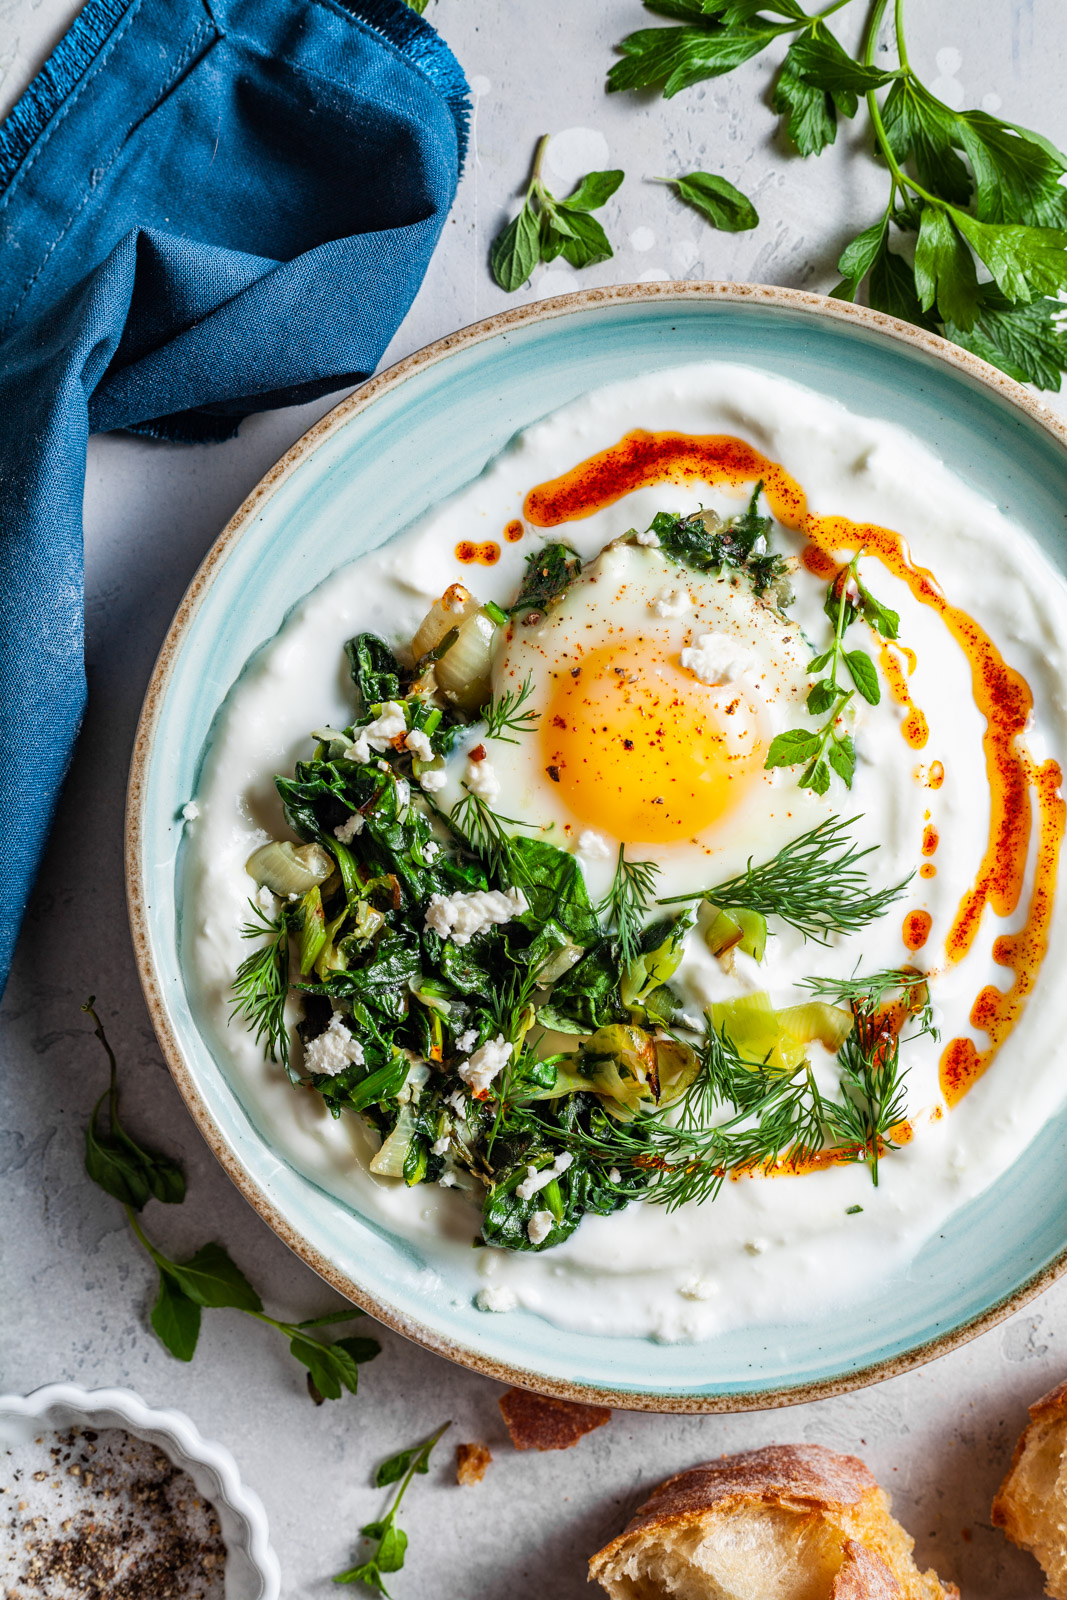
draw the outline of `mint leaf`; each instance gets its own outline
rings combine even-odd
[[[1039,144],[1024,137],[998,119],[980,111],[969,111],[958,114],[959,135],[976,177],[976,213],[979,221],[1061,227],[1067,224],[1067,192],[1058,181],[1066,169],[1061,159]]]
[[[581,179],[576,189],[563,201],[557,203],[564,210],[586,212],[598,209],[615,193],[624,180],[624,171],[617,169],[589,173]]]
[[[97,1111],[95,1110],[85,1133],[85,1170],[92,1181],[114,1198],[136,1210],[141,1210],[151,1196],[151,1189],[144,1163],[132,1157],[124,1141],[115,1135],[97,1130]]]
[[[380,1464],[375,1475],[375,1483],[377,1487],[384,1487],[402,1478],[416,1460],[420,1457],[415,1467],[416,1472],[422,1474],[428,1473],[428,1457],[425,1453],[424,1444],[420,1443],[399,1452]]]
[[[844,659],[857,690],[869,704],[877,705],[880,700],[880,686],[875,666],[870,657],[862,649],[844,653]]]
[[[799,787],[807,788],[820,795],[826,793],[829,787],[830,777],[830,770],[825,760],[820,759],[812,763],[799,780]]]
[[[540,223],[527,201],[517,216],[494,240],[490,254],[490,266],[496,282],[507,292],[513,292],[527,282],[540,257]]]
[[[936,304],[941,319],[967,330],[973,326],[979,303],[979,288],[972,254],[941,206],[926,205],[923,209],[914,262],[914,281],[923,310],[928,311]]]
[[[838,775],[845,783],[847,787],[851,788],[855,770],[856,760],[854,744],[851,736],[846,733],[839,739],[831,739],[827,752],[828,761]]]
[[[860,596],[857,608],[860,615],[876,633],[885,639],[896,640],[899,627],[899,614],[882,604],[867,590],[862,581],[856,578]]]
[[[332,1583],[346,1585],[359,1583],[373,1589],[386,1596],[388,1600],[389,1593],[381,1579],[380,1569],[374,1558],[333,1577]]]
[[[819,734],[808,730],[794,729],[776,736],[772,741],[764,764],[765,768],[794,765],[806,760],[815,754],[820,743]]]
[[[374,1559],[381,1572],[393,1572],[401,1569],[404,1564],[408,1542],[407,1534],[389,1519],[380,1536],[380,1543]]]
[[[201,1307],[197,1302],[189,1298],[166,1270],[161,1269],[157,1299],[150,1314],[151,1325],[166,1348],[177,1359],[187,1362],[192,1360],[198,1341],[201,1319]]]
[[[566,217],[565,222],[558,211],[553,218],[553,225],[563,233],[561,252],[565,260],[577,269],[609,259],[613,256],[613,251],[602,226],[594,217],[582,212],[575,212]]]
[[[802,156],[818,155],[835,141],[837,128],[835,100],[824,89],[812,84],[802,75],[794,60],[795,45],[788,51],[777,78],[771,100],[772,109],[785,119],[786,134]]]
[[[711,21],[704,27],[659,28],[639,30],[626,37],[618,47],[625,59],[616,63],[608,73],[607,88],[613,92],[650,87],[661,87],[664,98],[671,98],[683,89],[703,80],[725,74],[762,51],[777,36],[778,28],[770,23],[727,28]]]
[[[229,1307],[245,1311],[262,1312],[262,1303],[258,1294],[222,1246],[216,1243],[208,1243],[185,1263],[169,1263],[168,1271],[184,1294],[200,1306],[212,1308]]]
[[[838,692],[828,679],[822,679],[813,684],[808,694],[806,702],[807,709],[813,716],[829,710],[838,697]]]
[[[750,200],[725,178],[701,171],[697,171],[679,178],[666,180],[682,199],[699,211],[712,225],[729,232],[745,231],[758,225],[758,215]]]
[[[968,331],[947,323],[945,335],[1019,381],[1033,383],[1040,389],[1058,391],[1061,383],[1061,371],[1067,364],[1067,340],[1062,327],[1063,303],[1049,298],[1040,298],[1027,305],[1013,305],[992,284],[981,286],[979,312],[974,324]]]
[[[914,77],[898,78],[892,85],[881,111],[888,143],[896,160],[902,164],[911,158],[921,183],[940,197],[960,205],[968,203],[972,187],[970,175],[954,147],[960,138],[956,114],[933,96]]]

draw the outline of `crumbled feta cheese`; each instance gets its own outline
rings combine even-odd
[[[649,608],[657,617],[670,618],[681,616],[691,608],[692,602],[689,592],[684,589],[663,590],[657,597],[649,602]]]
[[[405,741],[405,749],[421,760],[428,761],[433,760],[433,751],[430,739],[422,729],[413,729],[407,733]]]
[[[441,852],[441,847],[437,842],[430,840],[424,847],[423,854],[427,862],[433,862]]]
[[[187,821],[192,821],[198,819],[200,815],[200,809],[198,805],[195,801],[189,801],[182,808],[182,817]]]
[[[478,1034],[477,1029],[471,1028],[466,1030],[456,1038],[456,1049],[466,1054],[472,1050],[477,1041]]]
[[[448,1097],[447,1102],[458,1115],[465,1115],[468,1102],[468,1096],[462,1089],[455,1089]]]
[[[748,670],[752,663],[751,655],[738,641],[725,634],[704,634],[699,637],[696,647],[684,647],[680,655],[681,666],[707,685],[716,685],[732,681]]]
[[[334,1013],[326,1030],[306,1046],[304,1060],[308,1072],[337,1075],[351,1065],[361,1065],[365,1059],[362,1046],[354,1037],[338,1013]]]
[[[694,1301],[705,1301],[713,1297],[715,1290],[715,1284],[709,1280],[693,1277],[679,1287],[677,1292],[682,1298]]]
[[[475,1297],[475,1305],[480,1311],[502,1313],[514,1310],[519,1303],[514,1290],[507,1286],[490,1286],[480,1289]]]
[[[418,780],[422,789],[427,792],[434,792],[443,788],[447,780],[446,772],[443,767],[436,769],[432,768],[421,774]]]
[[[765,535],[760,534],[753,543],[751,553],[757,556],[761,556],[767,553],[767,541]]]
[[[620,1184],[622,1176],[620,1170],[616,1167],[613,1166],[609,1171],[608,1175],[609,1181],[615,1184]]]
[[[334,828],[334,835],[341,843],[348,844],[363,830],[365,819],[359,812],[351,814],[345,822]]]
[[[457,891],[448,897],[436,894],[431,897],[425,916],[425,926],[446,940],[451,937],[455,945],[464,946],[477,934],[494,925],[505,925],[528,910],[527,899],[521,890],[513,888],[507,891]]]
[[[458,1074],[477,1094],[487,1091],[493,1080],[511,1057],[513,1048],[512,1044],[504,1039],[503,1035],[498,1035],[495,1040],[487,1040],[467,1061],[460,1064]]]
[[[277,898],[270,889],[264,885],[259,887],[254,897],[256,906],[273,921],[277,913]]]
[[[470,793],[489,803],[496,799],[500,792],[500,783],[496,772],[488,758],[484,758],[478,761],[468,759],[463,782]]]
[[[447,1133],[435,1141],[431,1148],[431,1153],[436,1156],[444,1155],[448,1151],[451,1141],[450,1134]]]
[[[438,1186],[445,1188],[449,1188],[455,1186],[457,1181],[455,1173],[451,1171],[446,1171],[438,1180]]]
[[[403,706],[397,701],[384,702],[381,714],[373,721],[360,730],[352,746],[345,753],[346,759],[365,763],[369,761],[371,751],[382,753],[406,728],[406,719]]]
[[[593,829],[586,829],[578,837],[578,850],[592,860],[610,858],[613,853],[606,839]]]
[[[552,1213],[548,1211],[535,1211],[530,1218],[527,1227],[528,1238],[533,1245],[538,1245],[546,1239],[554,1226],[554,1218]]]
[[[651,548],[659,548],[661,542],[658,536],[651,528],[637,533],[635,537],[638,545]]]
[[[534,1165],[528,1165],[526,1178],[518,1185],[515,1192],[518,1199],[525,1201],[530,1199],[571,1166],[574,1157],[568,1152],[564,1152],[557,1156],[552,1166],[539,1171]]]

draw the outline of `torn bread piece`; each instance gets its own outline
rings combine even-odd
[[[860,1459],[815,1445],[769,1446],[697,1466],[660,1484],[619,1537],[592,1558],[589,1571],[613,1600],[851,1600],[960,1600],[956,1586],[942,1583],[932,1570],[922,1574],[911,1559],[913,1540],[889,1513],[889,1499]]]
[[[492,1458],[489,1448],[481,1442],[459,1443],[456,1448],[457,1471],[457,1483],[462,1486],[469,1486],[482,1481]]]
[[[607,1408],[569,1402],[513,1388],[500,1397],[499,1404],[516,1450],[536,1449],[549,1450],[571,1448],[586,1434],[610,1421],[611,1411]]]
[[[1057,1600],[1067,1600],[1067,1380],[1029,1406],[1030,1421],[1017,1442],[1011,1466],[994,1499],[991,1514],[993,1524],[1001,1528],[1012,1542],[1032,1553],[1045,1571],[1047,1594]]]

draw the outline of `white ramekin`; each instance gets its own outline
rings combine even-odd
[[[0,1396],[0,1449],[26,1443],[44,1430],[61,1430],[74,1426],[121,1428],[159,1448],[177,1467],[187,1472],[198,1490],[215,1507],[226,1547],[225,1600],[279,1600],[281,1570],[270,1544],[266,1513],[258,1496],[241,1483],[235,1460],[225,1447],[203,1439],[191,1420],[180,1411],[152,1409],[129,1389],[109,1388],[88,1391],[69,1383],[55,1383],[37,1389],[27,1396]]]

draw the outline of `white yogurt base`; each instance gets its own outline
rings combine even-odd
[[[200,815],[187,821],[183,871],[183,961],[199,1024],[260,1129],[278,1155],[354,1210],[412,1240],[458,1294],[473,1294],[476,1270],[523,1306],[563,1326],[593,1332],[693,1341],[730,1327],[805,1319],[817,1281],[819,1307],[859,1305],[873,1282],[901,1270],[950,1214],[1013,1163],[1062,1099],[1062,1019],[1052,980],[1067,954],[1067,915],[1059,904],[1045,967],[1022,1019],[992,1067],[953,1111],[942,1115],[937,1066],[945,1039],[970,1032],[967,1015],[982,984],[1011,981],[989,956],[995,933],[1022,925],[1028,896],[1003,924],[988,910],[971,954],[934,988],[943,1039],[906,1046],[912,1143],[883,1161],[877,1190],[865,1166],[837,1167],[810,1176],[728,1182],[715,1203],[674,1212],[639,1204],[609,1218],[587,1216],[569,1242],[539,1255],[470,1250],[479,1215],[457,1191],[376,1179],[365,1170],[377,1140],[354,1115],[334,1121],[313,1092],[295,1090],[238,1024],[228,1025],[232,974],[249,947],[239,936],[252,886],[243,862],[266,835],[287,837],[272,778],[311,752],[310,728],[350,722],[353,702],[342,652],[345,639],[367,627],[396,643],[407,642],[432,599],[459,578],[484,599],[511,601],[527,555],[547,537],[563,537],[588,560],[608,541],[665,509],[686,512],[703,503],[732,513],[748,491],[697,493],[666,484],[637,492],[587,519],[510,544],[500,537],[531,489],[635,429],[737,434],[786,468],[806,489],[810,510],[888,526],[906,535],[914,559],[932,570],[952,603],[971,613],[1032,687],[1037,711],[1027,744],[1036,760],[1067,755],[1065,583],[1025,534],[950,472],[912,436],[784,380],[744,368],[709,362],[590,393],[525,431],[481,476],[380,551],[342,568],[297,606],[277,635],[248,665],[219,714],[195,798]],[[801,977],[899,965],[909,957],[900,937],[905,911],[923,905],[935,921],[922,964],[934,966],[957,905],[981,858],[988,830],[988,786],[968,664],[937,615],[871,559],[863,575],[880,600],[901,612],[900,639],[919,656],[909,687],[931,726],[928,746],[916,756],[898,731],[904,712],[886,691],[856,732],[861,762],[851,795],[836,783],[830,797],[842,815],[864,812],[855,835],[881,846],[871,871],[879,883],[901,878],[916,867],[926,811],[940,834],[936,878],[920,881],[884,919],[829,950],[778,934],[762,969],[742,959],[730,980],[697,941],[681,975],[693,1008],[739,990],[770,987],[774,1003],[792,1003]],[[500,541],[502,559],[492,568],[461,565],[453,552],[463,539]],[[820,587],[798,575],[805,596],[790,613],[821,640]],[[946,768],[941,790],[925,789],[913,775],[935,759]],[[796,551],[800,543],[779,530],[777,547]],[[609,869],[591,853],[589,874]]]

